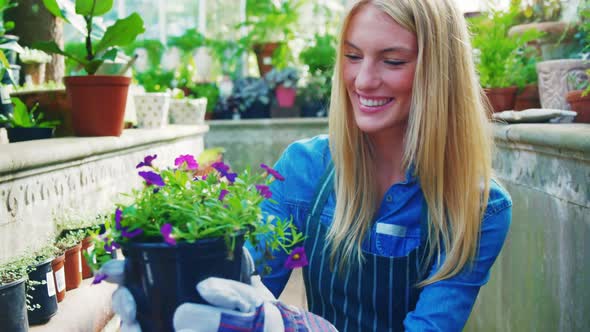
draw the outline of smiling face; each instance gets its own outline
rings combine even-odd
[[[389,16],[372,5],[364,5],[350,20],[345,36],[343,54],[343,77],[352,106],[356,123],[360,130],[368,134],[378,134],[387,132],[395,128],[405,130],[410,110],[413,83],[418,51],[416,36],[411,32],[404,29]]]

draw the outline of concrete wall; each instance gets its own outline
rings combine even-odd
[[[523,124],[497,127],[496,132],[497,152],[495,156],[494,168],[498,176],[510,193],[514,202],[512,226],[505,246],[493,269],[489,283],[482,289],[468,325],[467,331],[590,331],[590,125]]]
[[[35,250],[56,237],[56,224],[68,220],[74,220],[80,217],[94,218],[98,213],[111,212],[115,202],[121,199],[118,193],[127,192],[142,183],[134,166],[148,154],[158,154],[157,166],[171,166],[178,155],[188,153],[197,154],[202,151],[204,144],[203,137],[209,127],[203,126],[170,126],[165,129],[152,130],[144,129],[126,130],[121,137],[73,137],[8,144],[0,144],[0,263],[20,254],[28,249]]]
[[[222,147],[226,149],[225,160],[231,165],[234,170],[241,170],[247,167],[258,168],[261,162],[272,166],[286,147],[295,140],[328,133],[327,118],[286,118],[288,119],[263,119],[234,121],[230,120],[220,120],[208,121],[210,131],[205,138],[205,148]]]
[[[494,166],[497,176],[511,194],[514,203],[512,224],[505,247],[493,268],[489,283],[482,289],[466,330],[475,331],[590,331],[590,234],[590,125],[562,124],[521,124],[517,125],[499,125],[495,127],[497,149]],[[205,140],[207,146],[224,146],[234,167],[255,166],[261,161],[271,163],[277,159],[284,148],[293,140],[328,132],[326,119],[310,121],[295,119],[288,121],[278,120],[250,121],[210,121],[211,130]],[[295,277],[282,297],[300,306],[304,298],[301,281]]]

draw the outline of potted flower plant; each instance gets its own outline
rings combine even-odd
[[[268,118],[270,115],[270,96],[271,90],[269,84],[264,79],[253,77],[245,77],[235,80],[233,88],[232,94],[226,102],[227,106],[235,106],[240,113],[242,118]]]
[[[27,272],[28,262],[21,259],[17,259],[6,264],[0,265],[0,331],[5,331],[24,332],[28,331],[27,302],[25,287],[25,282],[27,279]]]
[[[186,98],[184,92],[179,89],[173,89],[172,94],[172,98],[170,104],[170,112],[169,110],[170,123],[177,124],[202,124],[204,121],[207,104],[207,98]]]
[[[269,84],[270,88],[274,90],[277,102],[280,107],[291,107],[294,105],[296,94],[296,88],[299,77],[299,71],[293,67],[287,67],[283,69],[274,69],[265,75],[265,79]]]
[[[38,104],[29,110],[27,107],[19,98],[13,97],[11,99],[14,105],[14,112],[8,116],[0,115],[0,123],[7,125],[7,134],[10,142],[19,142],[40,139],[52,138],[55,127],[59,125],[61,121],[55,120],[47,121],[43,120],[44,114],[40,112],[37,116],[35,112],[38,108]]]
[[[23,63],[23,67],[25,76],[25,84],[31,84],[38,85],[45,82],[45,64],[51,61],[51,56],[46,53],[42,51],[25,47],[19,57],[21,62]]]
[[[136,167],[144,181],[144,186],[128,195],[126,204],[118,204],[104,234],[96,238],[96,247],[105,249],[108,255],[96,258],[99,265],[109,259],[108,252],[121,247],[126,258],[125,285],[134,295],[138,303],[137,316],[143,331],[172,331],[173,312],[179,304],[186,302],[204,303],[194,288],[199,281],[211,276],[240,280],[242,245],[247,239],[255,246],[263,245],[268,251],[283,250],[289,254],[303,237],[289,220],[280,220],[272,216],[263,216],[260,205],[264,201],[273,198],[268,186],[274,180],[285,180],[279,173],[264,164],[260,173],[247,170],[238,175],[220,160],[207,165],[200,165],[192,155],[181,155],[175,159],[173,167],[160,168],[156,164],[157,155],[146,156]],[[107,277],[97,273],[95,283]],[[212,170],[208,174],[201,171],[208,168]]]
[[[117,48],[132,43],[139,34],[144,32],[143,21],[138,14],[134,13],[123,19],[116,20],[114,24],[108,27],[100,40],[96,41],[93,37],[92,25],[95,17],[106,14],[113,7],[113,1],[81,0],[75,0],[75,6],[76,14],[80,15],[86,23],[85,54],[72,54],[64,51],[53,41],[34,43],[33,47],[52,54],[60,54],[77,62],[84,67],[87,76],[69,76],[64,78],[67,92],[71,99],[73,125],[76,135],[83,136],[120,136],[123,129],[125,108],[130,77],[122,76],[110,76],[94,75],[102,64],[108,60],[114,60],[118,52]],[[56,0],[44,0],[44,5],[52,14],[66,21],[70,22],[63,14]]]
[[[56,240],[55,246],[65,253],[64,270],[66,291],[78,288],[82,281],[82,240],[87,236],[85,230],[74,230],[62,232]]]

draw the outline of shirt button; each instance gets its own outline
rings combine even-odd
[[[392,202],[393,200],[392,196],[391,195],[387,195],[386,197],[386,201],[388,202]]]

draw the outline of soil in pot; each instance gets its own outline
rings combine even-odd
[[[71,101],[72,109],[72,120],[74,132],[78,136],[120,136],[123,130],[125,110],[129,86],[131,78],[122,76],[111,76],[90,75],[86,76],[73,76],[64,78],[67,94]]]
[[[82,281],[82,262],[81,251],[82,245],[81,243],[65,251],[65,260],[64,267],[65,277],[66,291],[68,291],[79,287]]]
[[[82,242],[82,249],[81,247],[82,253],[82,278],[85,279],[89,278],[93,276],[93,274],[92,270],[88,264],[85,257],[84,258],[83,252],[90,254],[93,252],[94,248],[91,237],[86,237]]]
[[[33,271],[29,272],[28,276],[30,280],[36,281],[40,283],[27,289],[27,293],[30,297],[31,306],[33,306],[33,310],[28,310],[28,318],[29,324],[33,325],[44,324],[57,313],[58,308],[55,284],[51,264],[54,259],[50,259],[37,265]],[[39,308],[34,307],[39,304]],[[41,283],[45,280],[45,284]]]
[[[580,123],[590,123],[590,93],[584,96],[582,90],[569,91],[566,97],[567,102],[569,103],[573,111],[578,112],[573,122]]]
[[[486,96],[487,96],[491,106],[492,106],[493,112],[501,112],[507,110],[513,110],[515,102],[516,97],[517,87],[509,87],[505,88],[493,88],[485,89]]]
[[[523,88],[522,91],[517,92],[516,98],[514,106],[514,110],[518,111],[535,108],[541,108],[539,94],[538,89],[538,85],[534,84],[535,85],[528,85]]]
[[[53,137],[54,128],[40,128],[34,127],[32,128],[6,128],[9,142],[13,143],[33,140],[46,139]]]
[[[173,331],[172,317],[175,310],[180,304],[187,302],[200,303],[206,303],[198,294],[195,289],[197,283],[211,276],[239,280],[240,276],[243,236],[235,238],[234,248],[231,253],[232,259],[228,258],[228,250],[224,238],[207,239],[191,243],[180,243],[174,247],[164,243],[131,243],[123,245],[123,252],[126,258],[126,285],[133,294],[138,304],[137,317],[143,331]]]
[[[26,302],[25,291],[25,279],[21,279],[7,284],[0,285],[0,331],[20,332],[24,332],[28,331],[28,322]]]

